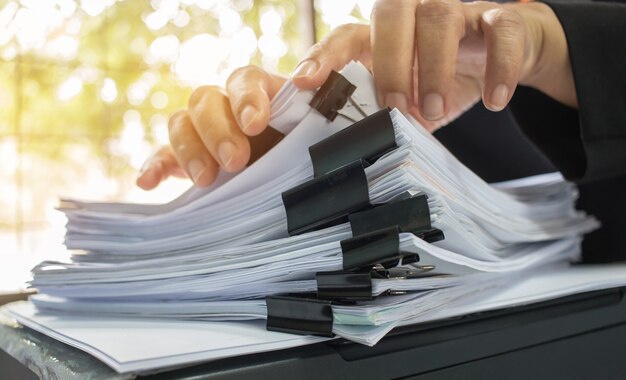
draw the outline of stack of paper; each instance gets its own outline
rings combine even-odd
[[[174,201],[163,205],[114,204],[64,200],[60,208],[68,217],[66,245],[76,251],[70,263],[44,262],[34,268],[32,285],[40,292],[29,303],[8,307],[9,314],[30,327],[92,353],[120,372],[145,370],[317,342],[321,339],[265,331],[265,325],[276,330],[305,332],[287,325],[307,304],[322,308],[324,331],[314,330],[310,333],[333,334],[371,346],[396,326],[552,298],[567,294],[625,284],[624,269],[569,269],[569,262],[578,258],[581,236],[599,226],[596,220],[574,209],[577,189],[556,173],[489,185],[469,170],[412,119],[395,110],[379,110],[370,74],[355,62],[342,70],[347,97],[332,118],[316,100],[326,90],[300,91],[288,82],[273,100],[271,126],[285,135],[283,141],[238,175],[221,174],[216,184],[206,189],[193,188]],[[182,346],[153,345],[153,336],[169,332],[187,335]],[[124,349],[120,334],[150,343],[136,355]],[[371,153],[381,135],[362,132],[384,130],[391,139]],[[287,302],[286,314],[276,310],[275,301]],[[294,304],[284,294],[299,294]]]
[[[323,341],[327,338],[278,333],[265,330],[265,324],[260,321],[220,322],[182,320],[173,318],[163,319],[150,319],[131,317],[88,316],[45,313],[41,313],[29,302],[9,304],[0,310],[27,326],[97,357],[119,373],[142,373],[195,363],[248,354],[289,348]],[[626,285],[626,264],[614,264],[601,266],[549,266],[508,284],[501,289],[469,297],[447,307],[427,312],[412,319],[404,320],[402,324],[420,323],[548,300],[581,292],[611,288]]]
[[[597,221],[574,209],[577,190],[556,173],[490,186],[465,167],[415,121],[396,110],[378,110],[370,74],[359,64],[351,64],[341,73],[357,89],[333,122],[309,105],[314,93],[298,91],[290,82],[280,91],[272,105],[272,126],[287,135],[281,143],[239,175],[220,177],[219,184],[205,190],[193,189],[168,205],[101,204],[65,200],[61,208],[68,216],[66,243],[70,249],[80,249],[71,263],[44,262],[33,270],[33,285],[41,293],[31,299],[41,312],[56,314],[214,321],[266,319],[271,313],[264,297],[290,293],[322,293],[324,272],[362,273],[370,280],[367,297],[332,304],[332,333],[365,344],[374,344],[391,328],[467,301],[473,295],[500,288],[543,268],[566,263],[578,256],[581,235],[597,227]],[[363,126],[388,121],[395,148],[384,151],[361,168],[366,205],[420,205],[425,216],[420,230],[404,230],[397,226],[357,234],[353,215],[366,215],[371,209],[349,211],[350,223],[340,218],[328,228],[312,228],[293,236],[293,215],[306,218],[327,204],[304,204],[302,215],[288,211],[287,194],[324,183],[324,189],[335,187],[349,175],[346,168],[359,167],[360,161],[320,174],[306,150],[311,146],[338,138],[335,133],[357,133]],[[348,243],[384,240],[396,245],[397,259],[394,264],[374,262],[353,266],[348,258]],[[319,199],[333,198],[320,190]],[[442,232],[435,240],[428,234]]]

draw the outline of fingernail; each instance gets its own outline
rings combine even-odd
[[[155,162],[151,160],[144,164],[137,178],[136,182],[140,187],[148,189],[153,187],[160,182],[160,177],[162,170],[162,163],[159,161]]]
[[[148,170],[152,169],[153,165],[153,161],[152,158],[149,158],[149,159],[145,161],[140,169],[139,174],[138,176],[140,177],[144,175]]]
[[[144,165],[140,171],[138,177],[137,176],[137,181],[146,181],[146,180],[154,175],[153,172],[154,170],[152,166],[148,165]]]
[[[426,119],[431,120],[436,120],[444,116],[444,105],[442,96],[436,93],[430,93],[425,96],[422,101],[423,115]]]
[[[218,147],[218,155],[223,168],[227,169],[231,163],[235,155],[236,149],[235,145],[229,141],[226,141],[221,143]]]
[[[246,105],[240,115],[240,120],[242,128],[243,131],[246,132],[256,117],[258,111],[257,110],[254,106],[248,105],[247,107]]]
[[[319,65],[317,61],[312,59],[307,59],[299,64],[293,72],[292,77],[296,78],[301,77],[309,77],[316,73],[319,69]]]
[[[407,101],[405,95],[401,93],[389,93],[384,96],[385,102],[385,106],[392,108],[396,108],[403,113],[407,113]]]
[[[194,159],[189,162],[188,166],[188,170],[191,177],[195,184],[201,178],[205,171],[206,170],[206,166],[202,161],[197,159]]]
[[[502,110],[506,106],[508,98],[509,92],[508,88],[505,84],[500,84],[495,87],[491,94],[490,100],[493,110],[498,111]]]

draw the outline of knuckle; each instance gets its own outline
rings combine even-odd
[[[514,70],[522,64],[525,46],[525,29],[523,21],[519,15],[515,12],[503,9],[498,9],[493,11],[491,23],[491,31],[495,43],[501,46],[502,51],[507,53],[500,54],[496,59],[499,65],[504,69]]]
[[[454,0],[422,0],[419,5],[417,12],[418,16],[423,20],[427,20],[433,23],[455,23],[462,22],[464,18],[461,9],[461,3]]]
[[[187,112],[183,110],[180,110],[173,114],[170,118],[168,124],[168,129],[171,137],[177,136],[185,119],[187,116]]]
[[[408,18],[414,18],[416,14],[416,10],[419,0],[391,0],[385,1],[379,0],[373,4],[370,17],[373,29],[378,29],[382,26],[395,28],[396,25],[401,25]]]
[[[193,153],[192,150],[188,144],[182,143],[177,145],[176,144],[175,152],[177,157],[178,157],[184,160],[186,157],[190,157]]]
[[[353,35],[359,33],[361,29],[362,25],[357,24],[353,23],[349,23],[347,24],[343,24],[334,29],[337,34],[346,35]]]
[[[336,65],[340,62],[342,62],[357,54],[361,50],[364,41],[369,41],[369,26],[362,24],[351,23],[341,25],[336,28],[325,38],[320,42],[312,46],[309,50],[307,56],[311,58],[315,58],[319,61],[327,61],[332,65]]]
[[[341,52],[336,46],[334,39],[332,35],[328,35],[325,39],[314,45],[309,49],[306,55],[307,57],[316,61],[322,64],[329,64],[332,66],[334,66],[337,59],[337,55]]]
[[[250,79],[252,77],[257,77],[261,76],[262,77],[267,76],[267,74],[264,70],[257,66],[253,65],[249,65],[241,67],[234,70],[230,75],[227,80],[227,87],[236,81],[238,82],[241,80],[246,81],[246,79]]]
[[[522,17],[516,12],[509,9],[503,8],[496,8],[487,12],[488,22],[494,30],[501,31],[505,33],[518,35],[522,31],[524,30],[524,25]]]
[[[164,145],[159,148],[154,154],[152,158],[165,161],[169,158],[171,153],[171,149],[172,149],[170,145]]]
[[[185,111],[178,111],[170,117],[168,125],[169,137],[171,148],[177,157],[185,157],[185,153],[189,150],[188,144],[191,142],[192,135],[190,135],[189,126],[190,121],[188,113]],[[167,156],[165,150],[160,156]]]
[[[372,7],[372,11],[371,16],[380,15],[392,11],[400,9],[415,9],[416,0],[376,0]]]
[[[205,86],[201,86],[194,90],[191,95],[188,102],[188,108],[192,109],[201,104],[204,99],[208,96],[213,93],[221,93],[221,89],[217,86],[211,86],[207,85]]]
[[[325,38],[319,43],[312,46],[309,51],[318,55],[322,53],[324,49],[346,40],[353,41],[358,40],[368,29],[367,25],[352,23],[347,24],[343,24],[337,27]]]
[[[331,43],[332,39],[332,33],[326,37],[321,41],[311,46],[308,50],[306,54],[306,57],[310,58],[314,58],[316,59],[323,54],[327,46]]]
[[[268,97],[266,90],[267,79],[269,79],[269,74],[257,66],[251,65],[235,70],[227,83],[230,103],[232,104],[232,110],[236,112],[240,111],[244,105],[251,104],[255,104],[259,103],[259,97],[262,96]]]
[[[193,120],[193,123],[195,127],[199,127],[200,126],[207,122],[206,121],[204,117],[203,119],[203,115],[205,115],[205,111],[204,107],[199,106],[195,106],[197,107],[190,108],[188,112],[187,113],[189,117],[190,120]]]

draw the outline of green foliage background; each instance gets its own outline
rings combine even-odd
[[[206,33],[220,37],[219,15],[214,8],[205,9],[182,0],[178,8],[189,15],[189,23],[181,28],[170,22],[158,30],[151,30],[144,20],[160,0],[110,0],[107,9],[95,16],[89,16],[78,3],[73,13],[46,37],[51,40],[64,33],[64,29],[71,20],[81,22],[76,36],[79,43],[76,55],[70,59],[51,58],[44,48],[23,48],[15,35],[0,47],[0,162],[0,229],[19,231],[30,228],[46,228],[50,212],[60,195],[92,199],[122,199],[133,186],[137,168],[129,165],[129,157],[116,151],[115,143],[124,131],[124,114],[130,109],[137,111],[145,128],[145,139],[148,144],[156,144],[150,120],[156,115],[163,118],[184,107],[193,89],[178,78],[169,63],[146,63],[145,55],[150,44],[159,36],[174,35],[182,42],[196,35]],[[240,13],[243,24],[249,26],[258,38],[262,33],[259,21],[263,11],[271,7],[279,13],[282,19],[281,38],[287,47],[286,54],[278,60],[276,68],[279,72],[290,73],[307,47],[302,36],[302,7],[307,5],[307,1],[261,0],[212,1],[217,5],[228,6]],[[78,72],[91,72],[78,94],[67,101],[60,101],[57,93],[60,86]],[[148,72],[157,79],[141,104],[130,104],[127,93]],[[117,97],[111,104],[101,101],[100,91],[106,78],[112,78],[117,86]],[[162,109],[155,108],[150,101],[151,94],[162,92],[168,95],[168,105]],[[329,26],[318,13],[315,24],[318,39],[328,32]],[[257,49],[249,64],[263,65],[262,53]],[[0,0],[0,9],[4,8],[15,1]],[[28,1],[22,0],[18,7],[28,7]],[[351,14],[362,21],[355,7]]]

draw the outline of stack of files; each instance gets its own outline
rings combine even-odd
[[[61,208],[68,215],[67,248],[80,249],[71,263],[45,262],[33,269],[33,285],[41,293],[30,300],[41,312],[62,315],[75,315],[217,321],[267,319],[268,329],[339,336],[371,346],[396,326],[453,306],[490,289],[495,290],[542,269],[578,258],[581,235],[597,228],[597,221],[574,209],[577,190],[556,173],[490,186],[465,167],[415,121],[396,110],[377,109],[370,73],[356,63],[331,78],[316,94],[298,91],[289,82],[279,93],[272,107],[272,126],[285,135],[283,141],[237,176],[221,178],[219,186],[205,190],[192,190],[170,204],[159,206],[91,203],[65,200]],[[311,330],[298,330],[298,312],[322,315]],[[317,299],[280,296],[293,293],[316,295]],[[344,98],[339,107],[326,107],[337,103],[335,98]]]
[[[31,302],[18,302],[0,308],[0,315],[15,319],[21,324],[94,356],[119,373],[151,373],[169,368],[248,354],[285,349],[320,342],[331,338],[298,335],[266,331],[265,324],[258,320],[230,322],[192,321],[173,318],[163,319],[148,318],[68,315],[40,312]],[[539,269],[530,275],[508,283],[505,287],[469,297],[447,307],[427,312],[413,319],[403,320],[402,325],[429,322],[493,310],[530,304],[584,292],[626,286],[626,265],[621,262],[609,265],[555,265]]]
[[[159,255],[168,256],[174,253],[188,253],[265,241],[289,236],[281,193],[314,177],[314,168],[306,153],[308,147],[345,128],[353,122],[341,116],[331,122],[310,106],[308,112],[301,112],[298,100],[292,100],[294,109],[305,116],[292,129],[293,121],[281,126],[282,117],[288,110],[273,118],[271,124],[283,132],[288,132],[283,141],[262,158],[234,178],[214,189],[198,190],[194,194],[206,193],[195,198],[188,193],[165,207],[140,205],[135,209],[129,205],[113,205],[107,210],[103,204],[91,204],[66,200],[61,205],[68,218],[66,244],[69,249],[79,250],[74,261],[112,262],[131,261]],[[374,204],[386,202],[405,191],[416,189],[430,195],[441,193],[450,207],[455,208],[475,204],[474,214],[495,231],[496,237],[506,243],[513,243],[560,238],[565,234],[574,235],[567,223],[577,223],[583,216],[579,215],[560,224],[548,219],[540,226],[542,215],[552,211],[541,204],[531,205],[524,199],[520,200],[491,188],[461,164],[442,146],[412,120],[406,118],[397,111],[391,111],[397,148],[365,170],[368,179],[370,200]],[[349,103],[340,111],[352,119],[358,119],[377,111],[373,87],[369,73],[359,64],[351,64],[344,72],[345,77],[359,84],[351,97],[358,108]],[[560,209],[564,213],[572,213],[571,203],[575,192],[571,191],[560,198],[563,204],[553,203],[551,207]],[[457,190],[461,197],[452,199],[451,190]],[[492,212],[506,212],[493,219]],[[553,219],[559,219],[559,215],[547,215]],[[289,91],[283,89],[278,96]],[[562,228],[552,233],[552,228]],[[446,241],[453,242],[450,235]]]
[[[360,84],[350,97],[352,101],[341,110],[343,116],[330,121],[308,105],[314,94],[310,91],[299,91],[289,80],[272,101],[271,114],[271,127],[285,135],[282,142],[244,171],[237,175],[221,172],[213,186],[203,189],[194,187],[180,197],[167,204],[161,205],[94,203],[63,199],[59,208],[68,216],[66,244],[69,249],[88,251],[94,257],[102,253],[106,257],[115,257],[116,261],[135,260],[147,255],[164,254],[169,255],[174,249],[178,251],[239,245],[286,236],[287,232],[280,220],[280,215],[259,215],[281,206],[280,193],[313,177],[313,169],[306,153],[309,146],[339,131],[360,119],[379,110],[375,97],[370,74],[360,64],[352,63],[341,72],[349,81]],[[260,229],[256,220],[240,226],[233,219],[243,219],[253,215],[266,220],[264,228]],[[189,243],[181,246],[181,240]]]

